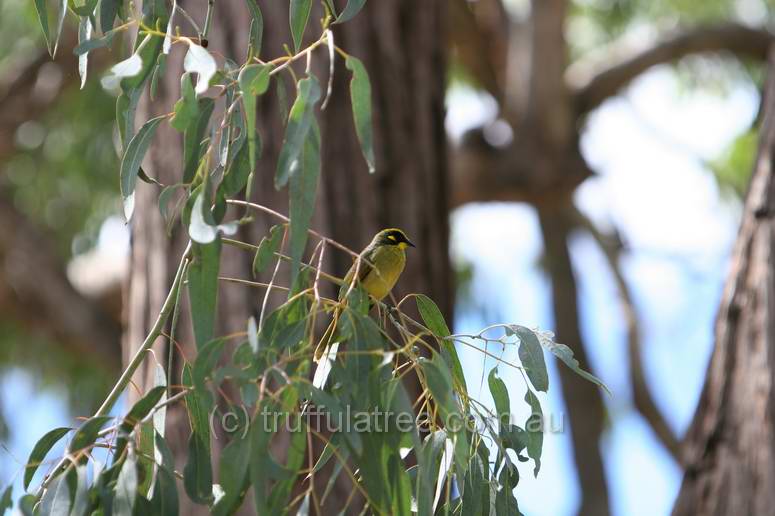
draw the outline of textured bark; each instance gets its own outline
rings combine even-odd
[[[775,500],[775,416],[773,409],[775,402],[775,362],[773,358],[775,351],[775,182],[773,167],[775,160],[775,55],[770,53],[769,79],[764,99],[764,116],[758,156],[746,200],[740,232],[735,246],[732,264],[717,318],[715,332],[716,342],[699,405],[685,442],[687,468],[674,510],[675,515],[711,515],[774,514]]]
[[[322,171],[317,211],[313,227],[351,247],[361,249],[381,227],[402,227],[422,251],[410,254],[408,264],[395,293],[422,292],[433,297],[448,316],[453,311],[450,267],[447,252],[447,194],[444,108],[443,1],[404,1],[370,2],[354,21],[334,28],[336,44],[363,60],[372,81],[377,172],[369,176],[353,127],[348,87],[350,76],[341,59],[337,59],[333,95],[326,110],[319,114],[322,133]],[[124,344],[125,358],[133,354],[159,310],[186,237],[178,230],[170,241],[166,234],[156,206],[158,190],[140,183],[136,197],[137,206],[132,229],[131,275],[127,304],[129,324]],[[257,169],[254,200],[287,214],[287,191],[275,192],[272,182],[283,134],[278,97],[274,86],[259,102],[258,128],[263,141],[263,154]],[[241,1],[216,3],[208,49],[240,61],[247,47],[249,15]],[[218,332],[243,331],[248,317],[256,312],[261,299],[255,292],[239,286],[220,286]],[[182,137],[162,125],[146,161],[148,173],[169,184],[180,181]],[[284,55],[282,44],[290,41],[287,2],[262,2],[265,30],[261,57]],[[171,56],[155,102],[145,104],[139,115],[143,120],[167,110],[178,97],[183,49],[175,49]],[[224,247],[221,275],[249,278],[252,255]],[[182,456],[187,430],[183,415],[171,413],[168,420],[169,443],[180,446],[176,453]],[[242,230],[241,237],[257,243],[277,221],[257,213],[255,222]],[[351,263],[349,256],[326,250],[326,268],[341,275]],[[345,501],[353,488],[343,480],[329,499],[333,505],[323,509],[326,514]],[[327,54],[323,48],[315,54],[313,69],[323,84],[327,79]],[[204,17],[205,2],[180,2],[197,20]],[[184,351],[190,360],[195,354],[189,331],[177,333]],[[156,360],[165,361],[166,344],[161,338],[154,348]],[[135,383],[148,386],[150,368],[138,372]],[[310,16],[310,35],[316,27],[319,12]],[[188,317],[182,317],[179,329],[189,326]],[[317,480],[324,487],[327,480],[318,475]]]

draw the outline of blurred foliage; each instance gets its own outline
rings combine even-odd
[[[714,173],[719,185],[725,193],[730,194],[737,198],[742,198],[747,190],[749,180],[753,169],[758,141],[758,128],[751,128],[736,138],[719,158],[707,164]]]
[[[77,80],[58,98],[53,108],[40,119],[26,121],[15,133],[16,153],[0,162],[0,188],[13,199],[15,206],[53,240],[56,251],[64,264],[74,255],[93,248],[102,222],[109,215],[118,212],[117,159],[112,140],[115,100],[99,87],[98,70],[91,68],[89,80],[84,90],[78,90]],[[98,395],[109,387],[108,371],[100,364],[87,360],[41,335],[30,332],[0,313],[0,375],[16,366],[29,371],[38,389],[51,389],[62,393],[73,413],[82,415],[94,410]],[[3,0],[0,4],[0,77],[4,77],[12,70],[19,70],[45,50],[33,3],[26,0]],[[65,70],[65,74],[74,75],[76,70]],[[59,49],[67,53],[72,49]]]

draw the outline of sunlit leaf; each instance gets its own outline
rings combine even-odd
[[[197,96],[203,95],[209,88],[210,82],[217,70],[217,66],[213,57],[206,49],[190,40],[186,40],[189,44],[189,49],[184,60],[184,68],[185,72],[198,74],[197,84],[195,90]]]
[[[87,17],[82,17],[79,22],[78,40],[80,44],[87,42],[90,38],[92,30],[92,25],[90,19]],[[81,80],[80,86],[82,90],[86,84],[88,61],[88,52],[82,52],[78,57],[78,69]]]
[[[348,56],[346,60],[346,66],[353,74],[350,84],[351,101],[356,133],[360,142],[363,154],[368,166],[369,172],[374,173],[376,169],[373,145],[373,130],[371,96],[371,86],[367,71],[360,60],[352,56]]]

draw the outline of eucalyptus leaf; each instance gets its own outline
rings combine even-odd
[[[289,252],[291,259],[291,285],[295,284],[308,237],[308,232],[314,211],[320,172],[320,132],[316,121],[312,121],[312,128],[307,137],[300,156],[300,171],[290,178],[290,196],[289,209],[290,213],[289,234]],[[296,290],[292,287],[292,292]]]
[[[548,375],[541,345],[537,336],[533,331],[525,327],[517,325],[510,325],[506,331],[515,334],[519,339],[519,349],[518,354],[527,375],[533,385],[538,391],[545,392],[548,390]]]
[[[303,36],[310,14],[312,4],[312,0],[290,0],[290,4],[289,15],[291,32],[295,50],[298,52],[302,42]]]
[[[581,369],[579,362],[575,358],[572,350],[566,345],[560,343],[554,342],[552,333],[537,331],[536,334],[541,345],[553,354],[578,375],[597,385],[610,395],[611,393],[607,386],[598,378],[585,370]]]
[[[113,502],[112,511],[112,516],[132,516],[138,489],[138,476],[136,459],[134,454],[131,450],[124,461],[116,482],[115,495]]]
[[[300,80],[298,84],[298,93],[295,101],[290,111],[284,139],[278,160],[278,166],[275,178],[275,186],[278,190],[284,187],[301,166],[300,160],[303,149],[314,118],[314,107],[320,98],[321,92],[318,80],[311,74],[309,77]]]
[[[354,17],[362,8],[367,0],[348,0],[348,1],[345,7],[336,19],[334,23],[343,23],[348,21]]]
[[[213,242],[205,245],[197,244],[192,245],[193,259],[188,268],[188,283],[190,306],[196,344],[198,349],[213,338],[216,314],[221,244],[220,239],[216,238]]]
[[[144,157],[150,145],[151,141],[160,122],[166,118],[166,114],[147,121],[129,143],[122,159],[120,170],[120,179],[121,193],[124,205],[124,212],[126,220],[130,221],[132,217],[134,209],[134,195],[137,176]]]
[[[279,250],[284,233],[284,226],[279,224],[272,227],[268,237],[263,237],[256,252],[252,266],[253,273],[254,277],[263,272],[273,259],[275,253]]]
[[[189,49],[184,59],[184,71],[198,74],[197,84],[195,90],[197,96],[201,96],[209,89],[211,81],[217,70],[217,66],[213,57],[206,49],[190,40],[188,40],[189,45]]]
[[[263,18],[262,13],[256,1],[257,0],[245,0],[247,6],[251,14],[250,39],[249,57],[259,57],[262,45],[263,29]]]
[[[181,132],[185,131],[197,118],[199,111],[199,107],[190,74],[184,73],[181,77],[181,97],[175,104],[173,109],[174,114],[170,122],[172,127]]]
[[[373,145],[373,131],[371,93],[371,86],[367,71],[360,60],[350,55],[346,60],[346,68],[352,71],[352,77],[350,85],[351,102],[356,133],[360,142],[363,154],[368,166],[369,172],[374,173],[376,169]]]
[[[23,485],[25,490],[28,489],[30,483],[36,471],[45,458],[47,454],[55,444],[72,429],[67,427],[60,427],[49,431],[38,440],[28,458],[25,469]]]

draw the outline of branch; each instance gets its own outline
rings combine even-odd
[[[642,415],[660,441],[678,464],[683,465],[683,460],[680,441],[673,432],[652,397],[648,386],[642,361],[642,354],[639,328],[637,318],[629,289],[619,266],[621,243],[618,237],[614,235],[605,235],[584,215],[576,210],[576,215],[582,228],[589,232],[605,255],[609,266],[620,294],[621,307],[627,327],[628,351],[631,384],[633,391],[633,399],[636,410]]]
[[[595,108],[608,98],[615,95],[635,78],[653,66],[675,61],[691,54],[714,52],[723,52],[730,53],[738,58],[747,57],[762,61],[766,60],[768,48],[775,40],[775,34],[763,29],[756,29],[733,23],[722,24],[722,25],[699,27],[674,36],[597,74],[575,92],[574,97],[577,113],[583,114]]]

